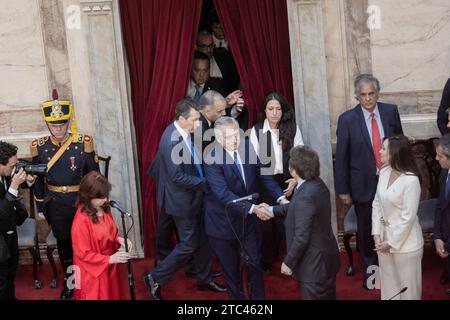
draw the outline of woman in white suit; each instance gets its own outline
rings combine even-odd
[[[419,178],[419,172],[413,156],[410,144],[407,138],[401,135],[397,135],[385,139],[380,154],[384,166],[380,172],[376,195],[373,202],[372,219],[372,233],[375,243],[375,249],[378,253],[381,288],[381,300],[393,298],[402,300],[421,300],[422,286],[422,277],[421,262],[423,254],[423,237],[417,214],[420,199],[421,189]],[[407,290],[396,296],[405,286]]]

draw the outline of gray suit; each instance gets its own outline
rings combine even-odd
[[[290,204],[274,207],[275,216],[286,215],[285,224],[286,232],[287,254],[283,262],[293,271],[293,275],[300,283],[302,300],[311,300],[336,299],[336,275],[340,266],[340,257],[336,239],[333,233],[331,223],[331,206],[329,189],[320,178],[313,180],[307,180],[296,190]]]

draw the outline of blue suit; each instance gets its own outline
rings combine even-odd
[[[240,244],[242,243],[248,265],[249,279],[251,283],[250,299],[261,299],[265,298],[260,246],[260,220],[253,214],[248,214],[253,204],[257,204],[258,202],[243,201],[236,204],[227,205],[227,203],[238,198],[255,193],[256,183],[261,183],[266,189],[272,193],[275,200],[282,196],[282,191],[270,175],[260,175],[261,166],[253,149],[247,140],[241,140],[238,152],[242,162],[242,166],[245,177],[245,182],[233,160],[220,144],[216,143],[211,151],[205,158],[205,174],[211,190],[205,194],[205,226],[211,248],[220,261],[228,291],[231,299],[243,299],[240,271]]]
[[[448,252],[450,252],[450,195],[445,193],[446,182],[448,173],[448,170],[444,169],[441,173],[439,178],[440,186],[440,192],[438,200],[436,207],[434,223],[434,227],[433,240],[441,239],[444,243],[444,249]],[[445,258],[445,267],[443,277],[445,280],[450,281],[450,257]]]
[[[362,268],[365,272],[368,266],[377,264],[377,256],[374,247],[374,243],[371,233],[372,224],[371,220],[372,202],[375,194],[378,181],[377,170],[371,141],[364,117],[361,104],[345,112],[338,118],[335,170],[335,188],[337,194],[350,194],[354,203],[357,217],[358,227],[358,243],[362,259]],[[397,134],[403,134],[400,118],[398,111],[397,106],[378,102],[378,108],[385,135],[387,137]],[[366,273],[364,277],[369,277]]]
[[[177,229],[180,241],[166,258],[160,262],[152,273],[153,279],[163,286],[169,281],[187,259],[195,253],[195,257],[198,277],[199,285],[206,285],[212,281],[211,268],[211,258],[208,247],[204,241],[200,241],[202,229],[202,212],[203,194],[208,188],[206,180],[201,174],[198,167],[194,164],[191,151],[176,128],[172,123],[164,132],[161,138],[155,166],[159,168],[156,181],[157,187],[157,201],[160,214],[172,216]]]

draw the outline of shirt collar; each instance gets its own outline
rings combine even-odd
[[[190,80],[190,86],[195,89],[196,84],[197,85],[191,78]],[[205,85],[205,82],[204,84],[198,85],[200,89],[203,89]]]
[[[182,137],[184,141],[187,141],[189,136],[189,133],[188,133],[184,130],[178,125],[177,121],[174,121],[174,125],[175,127]]]
[[[302,184],[306,182],[306,180],[303,180],[297,184],[296,189],[297,191],[299,189]]]
[[[273,132],[273,130],[270,126],[267,117],[264,121],[263,126],[263,134],[267,133],[267,131]]]
[[[361,106],[361,108],[363,112],[364,117],[367,121],[368,120],[371,118],[371,113],[366,110],[365,108]],[[375,114],[376,118],[380,119],[379,108],[378,110],[378,105],[377,103],[373,112]]]

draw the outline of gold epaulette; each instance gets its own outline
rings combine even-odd
[[[38,147],[40,147],[44,145],[49,139],[50,138],[49,136],[45,136],[38,139],[33,140],[30,146],[30,153],[32,157],[38,156]]]
[[[89,153],[94,152],[94,144],[93,137],[92,137],[88,135],[81,135],[83,136],[84,148],[84,152]]]
[[[40,198],[39,198],[35,196],[34,197],[35,201],[39,202],[43,202],[45,200]]]

